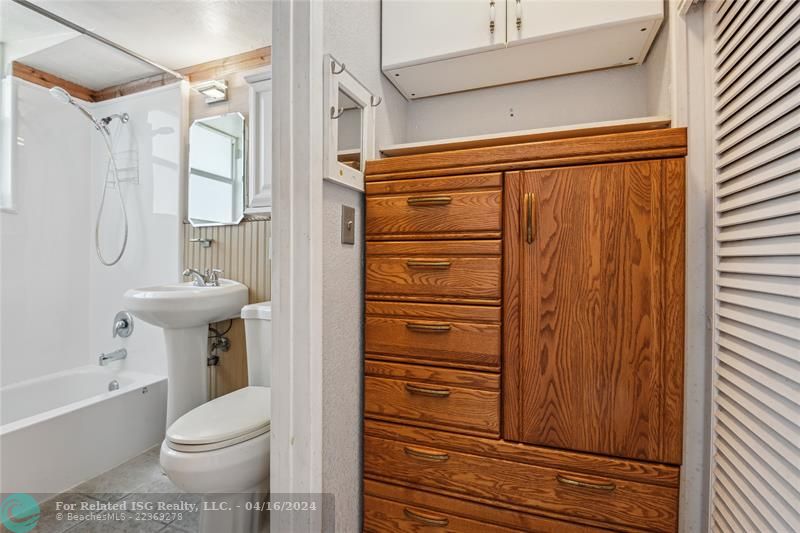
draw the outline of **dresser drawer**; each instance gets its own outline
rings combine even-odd
[[[520,530],[485,523],[447,513],[440,510],[435,510],[410,504],[391,501],[370,496],[364,496],[364,531],[371,533],[421,532],[482,533],[504,533],[519,532]]]
[[[440,238],[466,238],[482,233],[499,234],[502,228],[502,198],[500,174],[492,174],[482,181],[481,188],[472,189],[464,188],[475,180],[471,176],[420,180],[394,183],[387,191],[394,193],[389,195],[366,195],[366,238],[417,238],[421,239]]]
[[[606,530],[482,504],[425,491],[366,479],[364,483],[364,527],[366,531],[386,532],[403,531],[446,531],[470,533],[481,533],[485,531],[520,531],[540,533],[589,533],[608,532]],[[439,524],[447,520],[446,526],[423,523],[425,518],[439,519]],[[418,515],[422,515],[424,520],[419,520]]]
[[[369,436],[364,437],[364,475],[385,476],[418,487],[445,491],[450,494],[478,498],[564,516],[628,528],[665,532],[675,532],[677,525],[678,489],[607,477],[598,476],[486,457]]]
[[[366,291],[370,297],[409,299],[489,300],[493,303],[499,303],[501,296],[501,257],[467,257],[449,256],[444,253],[432,254],[425,256],[409,256],[399,257],[367,256],[366,263]]]
[[[502,275],[501,254],[502,248],[500,240],[453,240],[449,241],[369,241],[366,246],[366,297],[387,300],[422,300],[434,302],[453,302],[499,304],[501,296],[501,283]]]
[[[367,361],[365,368],[365,415],[370,417],[422,426],[499,437],[500,400],[498,375],[447,369],[430,369],[424,367]],[[466,387],[462,384],[491,387],[491,389]]]
[[[424,362],[449,366],[493,370],[499,370],[501,343],[501,328],[499,322],[478,322],[472,317],[494,315],[497,308],[473,306],[455,306],[440,304],[413,304],[367,301],[365,322],[365,350],[367,357],[380,358],[404,362]]]

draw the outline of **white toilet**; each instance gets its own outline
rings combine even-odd
[[[256,532],[265,528],[269,513],[252,510],[253,504],[267,500],[269,488],[271,315],[271,302],[264,302],[243,306],[241,313],[245,328],[249,386],[203,404],[183,415],[168,428],[160,452],[160,464],[173,483],[185,492],[203,495],[200,522],[200,533],[218,533],[224,531],[232,533]]]

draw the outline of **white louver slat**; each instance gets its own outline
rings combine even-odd
[[[800,530],[800,0],[726,0],[710,8],[713,24],[711,91],[714,97],[714,237],[714,284],[713,409],[710,526],[712,531],[754,533],[767,532],[788,533]]]

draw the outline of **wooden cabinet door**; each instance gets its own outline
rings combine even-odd
[[[683,361],[684,213],[683,159],[661,160],[537,170],[507,173],[505,181],[505,234],[504,435],[508,440],[615,456],[677,464],[681,461]]]

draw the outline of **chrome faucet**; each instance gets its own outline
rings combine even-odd
[[[193,285],[199,287],[219,287],[219,274],[223,273],[223,270],[214,268],[212,269],[206,269],[204,274],[194,268],[184,270],[183,275],[186,277],[191,276],[193,279]]]
[[[108,354],[101,353],[99,357],[99,365],[104,366],[108,363],[114,361],[125,359],[127,356],[127,350],[124,348],[122,348]]]
[[[193,268],[188,268],[183,271],[182,275],[185,277],[192,276],[194,286],[202,287],[206,286],[206,277],[204,274]]]

